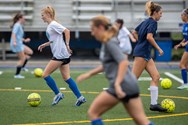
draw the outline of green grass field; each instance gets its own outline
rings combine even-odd
[[[57,71],[53,73],[53,77],[57,83],[58,87],[64,87],[68,89],[61,91],[65,94],[65,98],[57,105],[52,107],[51,105],[54,95],[48,87],[45,82],[42,78],[37,78],[29,72],[23,72],[21,73],[27,77],[24,79],[14,79],[13,77],[15,69],[8,68],[10,69],[0,69],[4,72],[0,77],[0,125],[64,125],[73,125],[77,124],[84,125],[90,125],[87,115],[87,111],[94,98],[101,92],[103,88],[108,86],[108,83],[103,74],[97,75],[83,82],[78,84],[80,90],[87,100],[88,102],[79,107],[75,107],[76,98],[70,90],[67,85],[62,79],[59,72]],[[146,113],[149,119],[157,125],[187,125],[188,113],[188,90],[177,90],[176,88],[180,84],[172,79],[173,84],[171,89],[164,90],[159,86],[159,102],[166,98],[170,98],[174,100],[176,104],[176,110],[172,113],[167,113],[153,112],[149,110],[150,98],[150,93],[147,89],[149,86],[149,81],[140,81],[139,84],[144,107]],[[106,125],[134,125],[133,121],[128,114],[123,108],[124,107],[120,104],[111,110],[104,114],[102,118],[105,122]],[[32,107],[28,105],[27,101],[27,97],[31,92],[36,92],[40,94],[42,99],[41,104],[37,107]],[[181,78],[178,70],[166,70],[162,69],[164,70],[160,70],[161,77],[165,78],[164,72],[167,71]],[[87,71],[85,70],[77,70],[73,69],[71,73],[74,80],[80,73]],[[145,71],[142,75],[142,77],[149,77]],[[15,90],[14,87],[21,87],[21,90]],[[30,69],[31,72],[34,69]]]

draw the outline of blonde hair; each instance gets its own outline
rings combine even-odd
[[[55,20],[56,19],[55,16],[55,11],[53,7],[49,6],[46,7],[42,9],[42,10],[44,13],[49,14],[52,19]]]
[[[159,12],[162,8],[159,4],[155,3],[150,0],[147,2],[146,1],[145,10],[146,8],[146,13],[150,16],[151,16],[155,13],[153,12]]]
[[[106,42],[111,38],[117,35],[118,31],[118,29],[116,25],[115,24],[113,25],[111,24],[109,19],[107,17],[100,15],[101,16],[97,16],[91,19],[91,21],[95,27],[103,26],[105,30],[106,32],[107,30],[107,32],[102,39],[102,42]]]

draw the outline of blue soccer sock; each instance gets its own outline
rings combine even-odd
[[[155,125],[155,124],[151,122],[147,125]]]
[[[103,119],[97,119],[92,121],[91,120],[91,125],[104,125],[103,121],[101,120]]]
[[[78,99],[81,95],[81,94],[76,84],[72,78],[69,78],[69,79],[65,81],[69,86],[69,87],[73,92],[76,96]]]
[[[181,72],[182,78],[184,82],[184,84],[187,84],[187,70],[186,69],[182,69]]]
[[[48,76],[44,78],[44,79],[49,87],[52,89],[56,96],[59,92],[59,89],[57,87],[55,82],[51,76]]]

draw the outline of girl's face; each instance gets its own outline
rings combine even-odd
[[[95,37],[95,39],[98,39],[96,40],[101,41],[104,31],[104,27],[100,26],[98,27],[94,26],[94,25],[91,21],[90,25],[91,29],[91,35]]]
[[[115,24],[118,28],[119,29],[120,29],[120,25],[122,24],[115,22]]]
[[[22,18],[19,19],[22,24],[26,23],[25,22],[25,17],[23,15]]]
[[[162,16],[162,8],[160,11],[156,12],[154,12],[154,17],[156,21],[159,21]]]
[[[188,22],[188,16],[186,14],[182,13],[181,16],[182,21],[184,22]]]
[[[41,15],[42,20],[45,22],[47,22],[48,18],[49,18],[48,14],[47,14],[44,12],[42,12]]]

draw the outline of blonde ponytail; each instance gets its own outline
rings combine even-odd
[[[102,39],[101,38],[102,42],[106,42],[111,38],[116,35],[117,35],[118,31],[118,29],[116,25],[114,24],[115,25],[111,25],[109,19],[107,17],[100,15],[101,16],[97,16],[91,19],[92,22],[95,27],[103,26],[106,31],[106,32]]]
[[[118,31],[118,29],[116,25],[115,24],[111,26],[107,29],[107,32],[104,36],[102,41],[105,42],[106,42],[113,37],[117,35]]]
[[[148,16],[152,16],[154,13],[155,12],[159,12],[161,10],[161,6],[159,4],[155,3],[150,0],[147,2],[146,1],[145,8],[146,13]]]
[[[55,15],[55,11],[53,7],[49,6],[48,6],[44,8],[43,7],[42,11],[47,14],[49,14],[52,19],[55,20],[56,20]]]

